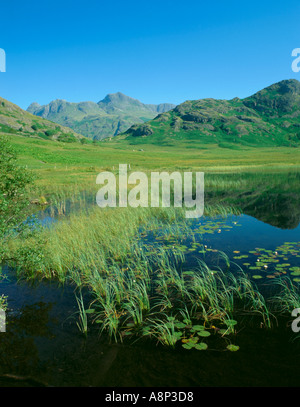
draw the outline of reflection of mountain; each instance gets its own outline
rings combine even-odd
[[[250,203],[243,205],[243,212],[254,217],[259,220],[282,229],[294,229],[300,224],[300,217],[299,196],[290,194],[271,194],[263,194],[262,196]]]
[[[261,221],[282,229],[294,229],[300,224],[300,173],[277,174],[258,174],[241,174],[207,175],[207,185],[205,189],[205,203],[224,204],[240,208],[244,214],[252,216]]]

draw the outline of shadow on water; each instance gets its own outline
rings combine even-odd
[[[66,284],[62,287],[54,282],[42,281],[34,284],[24,281],[17,281],[13,271],[6,268],[4,272],[8,278],[0,282],[1,293],[8,296],[7,326],[5,333],[0,333],[0,386],[178,386],[299,386],[300,344],[292,334],[289,320],[283,320],[271,330],[249,328],[239,332],[233,342],[241,348],[238,352],[230,352],[211,347],[206,351],[186,350],[180,347],[177,351],[167,349],[153,342],[139,341],[134,344],[109,344],[104,337],[99,337],[98,329],[91,325],[87,338],[80,333],[76,324],[78,309],[73,287]],[[206,254],[213,259],[215,249],[227,253],[231,260],[238,263],[240,255],[258,256],[253,252],[258,247],[273,251],[285,242],[300,242],[299,173],[277,175],[271,174],[207,175],[206,180],[205,203],[227,205],[241,209],[243,214],[201,219],[195,223],[195,228],[204,227],[206,223],[213,222],[215,226],[206,229],[201,242],[212,250]],[[38,215],[43,225],[48,226],[77,209],[94,204],[93,196],[80,204],[67,202],[58,209],[54,207],[48,208]],[[187,255],[188,266],[195,265],[195,254],[192,250]],[[294,256],[292,265],[299,265],[299,258]],[[85,298],[89,303],[89,292]]]

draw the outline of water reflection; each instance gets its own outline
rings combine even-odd
[[[300,224],[300,172],[291,172],[280,174],[272,173],[268,174],[264,173],[244,174],[206,174],[205,203],[216,204],[227,204],[240,209],[245,215],[249,215],[272,226],[284,229],[294,229]]]
[[[9,277],[0,282],[1,293],[8,296],[8,309],[6,313],[6,332],[0,334],[0,386],[46,386],[49,380],[48,363],[53,360],[54,355],[63,343],[67,344],[72,336],[72,340],[82,340],[75,323],[76,302],[74,296],[74,287],[62,287],[55,283],[38,282],[34,284],[24,281],[17,281],[13,271],[6,267],[3,272]]]

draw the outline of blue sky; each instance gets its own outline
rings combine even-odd
[[[180,1],[174,0],[130,1],[63,1],[52,0],[51,2],[31,1],[14,1],[1,4],[0,47],[5,50],[7,58],[7,71],[0,74],[0,95],[25,109],[33,101],[44,104],[58,98],[76,102],[88,100],[98,102],[108,93],[120,91],[145,103],[157,103],[168,102],[179,104],[186,100],[208,97],[224,99],[248,96],[273,83],[285,79],[294,78],[300,80],[300,73],[294,73],[291,69],[292,58],[291,53],[294,48],[300,47],[300,1],[253,1],[249,2],[235,1]]]

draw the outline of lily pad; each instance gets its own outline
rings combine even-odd
[[[195,345],[195,349],[200,350],[205,350],[209,347],[208,346],[206,343],[200,342],[202,343],[199,343]]]
[[[202,337],[207,337],[211,335],[210,332],[203,330],[202,331],[198,331],[197,334]]]
[[[201,325],[193,325],[192,329],[190,330],[193,331],[201,331],[205,330],[205,327]]]
[[[296,276],[300,276],[300,270],[298,271],[293,271],[291,274],[291,275]]]
[[[191,350],[194,346],[194,344],[190,343],[186,343],[182,345],[182,347],[188,350]]]
[[[230,351],[234,352],[239,350],[239,346],[231,344],[227,346],[227,349]]]

